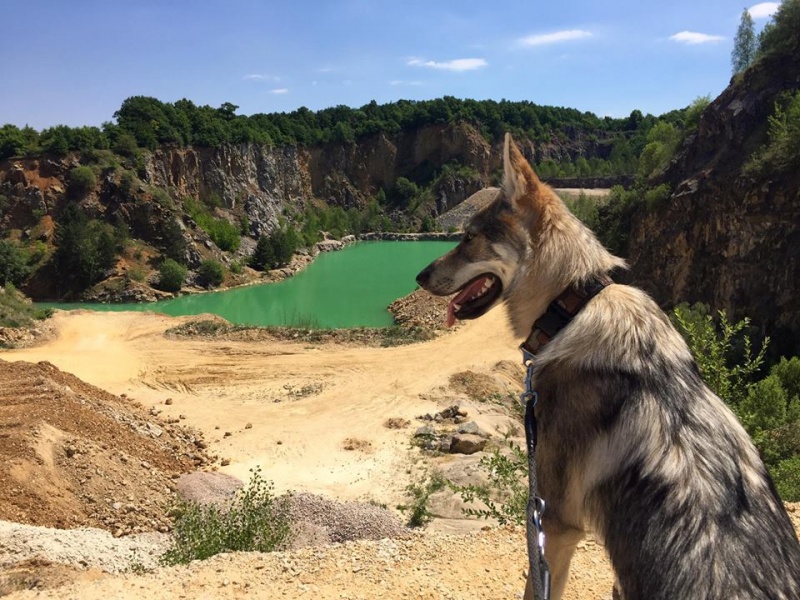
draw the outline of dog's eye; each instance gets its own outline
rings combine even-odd
[[[471,232],[466,232],[464,236],[464,242],[470,242],[475,236],[475,234]]]

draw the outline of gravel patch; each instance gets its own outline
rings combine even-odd
[[[0,567],[6,567],[27,559],[40,558],[53,562],[85,568],[93,568],[112,573],[121,573],[132,568],[148,570],[158,567],[158,559],[169,548],[170,535],[153,532],[115,538],[107,531],[88,527],[64,530],[0,521]]]
[[[376,540],[401,537],[409,534],[409,530],[394,513],[387,509],[373,504],[354,502],[338,502],[318,495],[303,493],[290,496],[289,513],[292,520],[296,522],[308,523],[324,528],[328,533],[332,542],[343,542],[363,539]]]

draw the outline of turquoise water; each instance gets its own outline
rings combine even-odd
[[[453,242],[384,242],[362,242],[339,251],[321,254],[304,270],[286,281],[181,297],[154,303],[134,304],[50,304],[42,305],[65,309],[86,308],[103,311],[155,311],[175,316],[214,313],[233,323],[249,325],[281,325],[330,328],[345,328],[362,326],[375,327],[389,326],[393,323],[391,315],[386,308],[390,303],[414,290],[416,274],[430,262],[455,246]]]

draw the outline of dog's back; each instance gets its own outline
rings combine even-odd
[[[624,600],[693,599],[800,599],[800,543],[755,447],[730,410],[704,385],[685,343],[653,301],[637,289],[613,285],[602,292],[537,358],[540,419],[545,425],[540,446],[541,483],[549,496],[549,507],[562,522],[573,523],[582,517],[604,538]],[[582,498],[582,507],[572,505],[576,498]]]

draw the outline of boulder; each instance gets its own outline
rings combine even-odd
[[[453,436],[450,446],[450,454],[463,454],[470,455],[483,450],[487,443],[486,439],[474,434],[462,434],[460,433]]]

